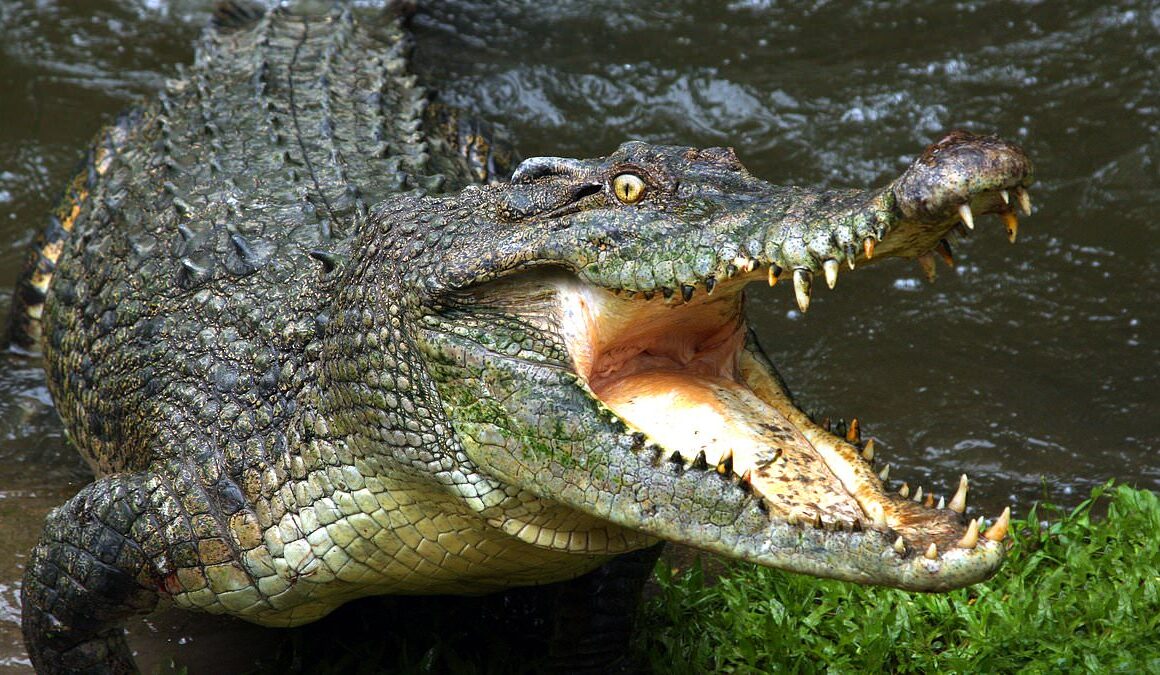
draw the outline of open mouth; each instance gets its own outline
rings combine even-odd
[[[956,549],[973,550],[982,538],[1001,542],[1008,529],[1009,509],[984,533],[976,519],[964,523],[968,483],[963,475],[953,495],[940,496],[904,485],[900,492],[886,493],[887,468],[875,469],[873,440],[861,440],[854,422],[841,437],[813,421],[796,406],[748,331],[744,316],[744,285],[766,276],[760,269],[743,269],[735,276],[693,293],[643,295],[613,292],[572,279],[557,280],[556,291],[560,304],[560,327],[576,371],[600,401],[655,447],[657,465],[669,463],[675,471],[702,470],[708,480],[726,480],[757,497],[771,518],[800,527],[839,532],[879,531],[888,537],[899,556],[921,555],[933,561]]]

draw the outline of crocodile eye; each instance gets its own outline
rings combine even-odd
[[[645,190],[645,183],[639,176],[629,173],[623,173],[614,178],[612,184],[613,190],[617,198],[624,204],[633,204],[637,202],[644,196]]]

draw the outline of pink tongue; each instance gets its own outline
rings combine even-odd
[[[812,520],[819,513],[825,522],[840,520],[847,523],[866,517],[811,444],[775,409],[765,403],[744,386],[727,378],[668,371],[638,372],[604,384],[598,393],[606,405],[665,449],[667,455],[677,450],[688,464],[703,451],[710,466],[715,466],[731,452],[734,475],[743,475],[749,470],[754,491],[764,498],[772,513],[783,518],[796,517]]]

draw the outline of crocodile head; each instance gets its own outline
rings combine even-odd
[[[796,406],[746,324],[744,291],[749,283],[790,282],[803,312],[816,279],[834,286],[839,271],[892,257],[930,258],[954,228],[973,227],[974,215],[999,214],[1014,237],[1016,205],[1029,209],[1025,188],[1031,181],[1031,164],[1019,148],[1002,140],[955,131],[927,149],[900,177],[882,189],[826,191],[774,186],[751,175],[728,148],[695,149],[630,142],[601,159],[533,158],[520,165],[509,184],[468,189],[438,209],[440,264],[425,268],[421,344],[459,442],[479,472],[529,499],[559,505],[635,532],[795,572],[930,592],[981,581],[996,570],[1004,556],[1007,512],[987,530],[965,518],[966,478],[950,499],[888,493],[873,463],[873,443],[860,440],[855,427],[839,435],[814,422]],[[541,519],[531,528],[516,514],[481,508],[495,525],[538,545],[585,553],[614,552],[607,537],[588,537]],[[624,538],[627,547],[649,540]]]

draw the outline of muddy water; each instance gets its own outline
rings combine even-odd
[[[964,471],[973,478],[973,500],[988,511],[1045,497],[1069,504],[1110,476],[1160,490],[1160,381],[1160,270],[1158,266],[1160,194],[1160,12],[1149,2],[839,2],[508,3],[502,10],[483,2],[439,3],[416,18],[419,65],[450,101],[507,125],[524,154],[598,155],[631,138],[696,145],[733,145],[752,172],[773,181],[834,186],[881,184],[938,133],[956,127],[1001,134],[1024,144],[1038,165],[1034,218],[1023,219],[1018,245],[1008,246],[999,222],[988,218],[970,240],[955,244],[957,264],[928,285],[917,265],[896,263],[843,274],[836,291],[818,290],[807,317],[795,311],[790,288],[754,289],[751,313],[766,346],[805,405],[835,418],[858,416],[894,465],[894,474],[942,492]],[[0,0],[0,300],[5,306],[25,247],[77,160],[83,142],[118,110],[157,88],[176,63],[189,61],[191,41],[205,21],[209,0],[64,2]],[[87,481],[86,471],[66,447],[35,363],[9,357],[0,362],[0,535],[9,554],[0,557],[0,670],[27,668],[18,637],[17,580],[44,513]],[[273,640],[254,628],[183,625],[175,632],[138,627],[146,657],[212,663],[227,651],[243,664],[259,649],[229,641]]]

